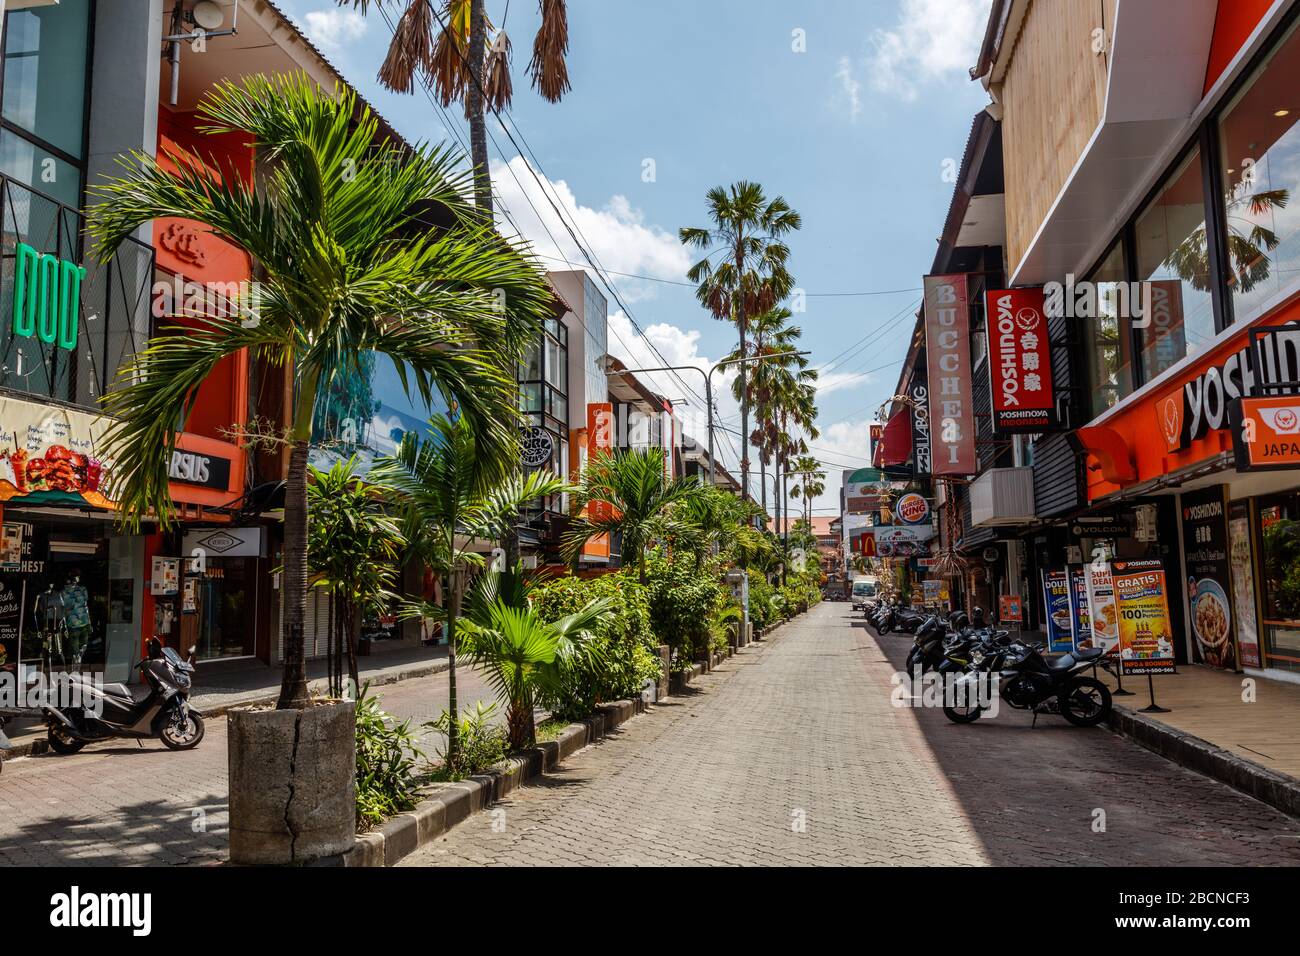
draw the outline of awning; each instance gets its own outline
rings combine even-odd
[[[879,453],[879,466],[884,467],[907,464],[912,454],[912,436],[910,411],[904,410],[893,414],[885,425],[878,445]]]

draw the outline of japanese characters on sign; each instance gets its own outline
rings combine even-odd
[[[1041,432],[1057,425],[1051,367],[1050,344],[1044,306],[1044,291],[1040,288],[989,291],[986,296],[988,358],[994,428],[1004,432]]]

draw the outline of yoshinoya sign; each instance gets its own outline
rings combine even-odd
[[[925,276],[924,287],[927,371],[931,433],[932,475],[972,475],[977,471],[972,391],[967,276],[959,274]]]
[[[1049,337],[1044,305],[1044,291],[1040,288],[989,291],[986,295],[987,334],[990,381],[994,428],[1004,432],[1041,432],[1057,425],[1054,400]]]
[[[174,449],[170,460],[168,474],[170,480],[181,483],[219,489],[225,489],[229,487],[231,460],[226,458],[178,449]]]
[[[1155,415],[1168,451],[1183,449],[1212,430],[1227,428],[1230,424],[1229,411],[1235,400],[1248,396],[1267,394],[1266,389],[1294,391],[1294,383],[1300,381],[1300,325],[1287,325],[1253,330],[1249,340],[1221,363],[1210,367],[1186,382],[1176,391],[1165,394],[1155,402]]]

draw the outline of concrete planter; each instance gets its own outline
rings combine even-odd
[[[229,770],[230,858],[235,865],[286,865],[348,852],[355,842],[355,702],[329,700],[303,710],[234,710],[229,714],[228,751]]]

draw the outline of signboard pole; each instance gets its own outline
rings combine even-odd
[[[1148,679],[1150,699],[1150,704],[1146,707],[1141,709],[1140,712],[1147,713],[1169,713],[1170,709],[1161,707],[1156,704],[1154,696],[1154,684],[1152,675],[1148,674]]]

